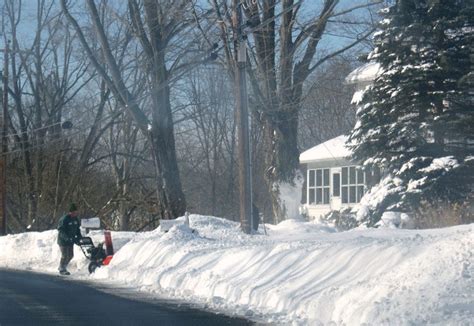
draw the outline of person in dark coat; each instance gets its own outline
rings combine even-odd
[[[62,275],[70,275],[69,271],[67,270],[67,266],[73,257],[74,253],[73,246],[78,243],[82,236],[80,232],[80,223],[78,217],[78,209],[76,204],[72,203],[69,208],[69,213],[62,217],[59,221],[57,229],[58,229],[58,237],[57,242],[60,248],[61,254],[61,258],[59,268],[59,273]]]

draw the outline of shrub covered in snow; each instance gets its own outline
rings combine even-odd
[[[349,209],[344,209],[339,211],[332,211],[325,216],[324,216],[323,220],[332,224],[338,229],[336,230],[343,231],[348,230],[357,227],[359,224],[356,219],[356,215]]]
[[[416,220],[415,224],[419,227],[428,227],[449,225],[463,223],[469,223],[474,220],[472,208],[473,196],[472,186],[474,183],[472,171],[474,170],[474,158],[470,157],[459,163],[454,157],[432,158],[421,157],[411,159],[392,175],[386,177],[363,197],[357,211],[357,220],[361,223],[370,226],[380,225],[378,223],[386,211],[394,211],[410,213]],[[432,223],[427,222],[426,215],[430,218]],[[443,218],[449,220],[444,223],[440,222]],[[441,214],[434,212],[444,212]],[[450,219],[448,215],[453,215]]]

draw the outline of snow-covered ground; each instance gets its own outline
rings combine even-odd
[[[257,321],[278,324],[311,325],[329,324],[414,325],[428,324],[449,325],[474,325],[474,224],[434,230],[362,229],[338,233],[331,227],[298,220],[287,220],[275,226],[266,225],[266,233],[248,236],[241,232],[237,223],[214,217],[190,215],[190,228],[185,225],[174,226],[167,234],[158,230],[142,233],[112,232],[116,253],[109,266],[101,268],[91,276],[87,273],[87,262],[77,246],[69,270],[73,273],[71,277],[133,288],[161,298],[170,298],[192,302],[199,306],[229,314],[241,315]],[[33,232],[0,237],[0,267],[4,267],[56,273],[60,254],[56,241],[56,230],[37,233]],[[104,240],[99,230],[91,233],[95,243]]]

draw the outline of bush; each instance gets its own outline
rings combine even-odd
[[[354,213],[349,209],[338,211],[332,211],[327,214],[323,217],[323,220],[328,222],[334,224],[339,231],[343,231],[351,229],[357,227],[359,224]]]
[[[429,228],[439,228],[452,226],[456,225],[474,223],[474,205],[471,197],[471,200],[467,200],[462,203],[451,203],[439,201],[434,203],[426,201],[421,202],[418,208],[414,213],[414,217],[415,227],[420,229]]]

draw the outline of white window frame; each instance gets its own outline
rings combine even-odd
[[[341,186],[340,193],[341,202],[343,205],[358,204],[363,195],[366,191],[366,174],[360,166],[353,165],[351,166],[345,166],[341,167],[340,188]],[[350,191],[351,187],[355,187],[355,201],[351,201]],[[355,182],[351,182],[351,177],[350,179],[351,174],[350,172],[351,168],[355,168],[356,174],[354,178]],[[347,168],[347,183],[343,183],[343,170]],[[343,188],[347,188],[347,201],[344,201]],[[363,172],[363,179],[361,184],[358,180],[358,174]],[[362,193],[359,197],[359,191],[360,187],[364,187]]]
[[[307,201],[308,205],[313,205],[324,206],[330,205],[331,195],[331,168],[318,168],[314,169],[308,169],[307,174]],[[321,184],[319,187],[317,184],[317,170],[321,171]],[[312,187],[311,185],[310,176],[312,171],[314,171],[314,183]],[[318,189],[322,190],[321,191],[321,201],[322,202],[318,203]],[[313,196],[314,201],[310,201],[310,194],[311,190],[314,190],[314,198]],[[328,177],[327,184],[325,184],[325,180],[324,173],[325,170],[327,170]],[[325,196],[325,190],[327,190],[327,202],[324,202]]]

